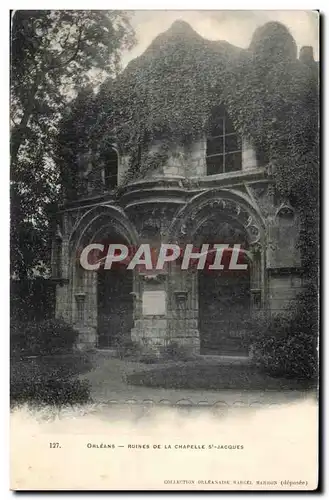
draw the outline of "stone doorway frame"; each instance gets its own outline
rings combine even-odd
[[[257,207],[247,195],[230,190],[214,188],[195,195],[184,207],[179,210],[172,222],[166,235],[166,242],[181,245],[188,243],[193,243],[195,235],[206,220],[213,216],[216,211],[226,218],[235,219],[238,225],[243,227],[248,238],[249,254],[250,259],[253,263],[250,275],[251,301],[251,311],[267,310],[268,304],[266,261],[266,237],[265,222]],[[175,310],[170,311],[171,315],[170,335],[172,339],[184,344],[190,337],[194,345],[200,345],[199,318],[198,310],[199,306],[198,293],[198,277],[196,272],[192,272],[190,288],[187,294],[188,298],[189,309],[186,314],[186,341],[177,338],[177,333],[180,328],[175,317]]]
[[[80,332],[79,339],[79,344],[84,347],[88,346],[95,347],[97,344],[98,327],[97,322],[98,313],[97,296],[97,271],[92,271],[80,270],[81,277],[79,277],[79,267],[77,259],[80,250],[95,240],[103,231],[107,231],[111,228],[115,234],[119,235],[127,245],[139,246],[139,236],[134,226],[128,218],[123,209],[117,206],[104,204],[93,207],[82,215],[76,223],[71,233],[67,246],[67,265],[65,271],[68,277],[67,294],[67,308],[70,312],[69,322]],[[133,287],[132,294],[134,298],[134,290],[135,280],[133,276]]]

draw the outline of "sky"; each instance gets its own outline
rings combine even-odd
[[[319,33],[319,20],[318,15],[315,11],[289,10],[285,11],[281,10],[275,11],[248,10],[244,11],[234,10],[219,10],[215,11],[197,10],[190,11],[186,10],[142,10],[131,12],[131,23],[136,31],[138,42],[136,47],[128,53],[124,54],[123,61],[124,66],[132,59],[140,55],[158,34],[167,30],[175,20],[180,19],[189,23],[195,31],[205,38],[213,40],[223,40],[242,48],[248,47],[253,33],[257,27],[269,21],[279,21],[286,25],[295,39],[299,50],[304,45],[311,45],[314,50],[314,56],[317,61],[319,57]]]

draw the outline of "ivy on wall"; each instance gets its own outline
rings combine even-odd
[[[144,176],[167,160],[172,144],[188,144],[206,132],[212,108],[221,104],[225,106],[237,130],[250,141],[265,161],[271,164],[277,187],[282,196],[289,198],[302,214],[304,233],[314,246],[317,241],[317,234],[310,227],[316,225],[318,186],[318,66],[311,57],[297,58],[297,49],[295,41],[286,27],[278,22],[270,22],[256,30],[248,49],[241,49],[223,41],[209,41],[201,37],[184,21],[176,21],[168,31],[159,35],[142,55],[131,62],[118,78],[104,83],[97,95],[90,95],[85,112],[86,128],[82,139],[96,159],[105,152],[114,135],[123,154],[128,154],[130,163],[125,181]],[[150,145],[160,138],[163,144],[158,152],[150,152]],[[68,169],[77,167],[72,158],[66,164]]]
[[[148,173],[152,165],[156,166],[158,159],[164,162],[172,144],[185,144],[191,142],[207,130],[208,120],[212,109],[220,104],[225,106],[232,119],[237,130],[252,141],[254,147],[278,167],[278,188],[298,196],[300,185],[295,193],[293,184],[283,182],[281,187],[281,165],[286,164],[286,170],[302,158],[308,162],[308,155],[317,148],[318,130],[317,102],[318,98],[317,81],[317,64],[312,61],[306,63],[298,60],[295,41],[285,26],[276,22],[271,22],[257,29],[247,50],[239,49],[226,42],[208,41],[201,37],[184,21],[176,21],[168,31],[159,35],[142,55],[131,62],[118,78],[104,83],[97,95],[90,94],[82,118],[85,122],[86,134],[80,134],[75,150],[88,147],[96,157],[109,146],[115,136],[123,153],[131,157],[131,173],[141,175]],[[161,139],[163,145],[160,157],[148,158],[148,147],[157,139]],[[78,109],[78,119],[80,124],[82,109]],[[70,122],[77,123],[75,113]]]

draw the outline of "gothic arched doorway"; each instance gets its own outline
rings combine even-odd
[[[210,269],[206,265],[204,270],[198,272],[198,299],[200,346],[200,354],[243,355],[248,355],[248,347],[245,341],[245,333],[246,321],[250,318],[251,300],[250,291],[251,287],[250,272],[250,265],[245,253],[248,249],[248,240],[244,230],[232,220],[209,220],[200,228],[198,238],[198,246],[202,243],[209,243],[211,247],[214,242],[229,245],[228,249],[224,251],[221,263],[225,269],[216,270]],[[232,249],[234,244],[241,244],[241,251],[237,260],[238,264],[245,265],[246,269],[229,269],[232,256]],[[208,263],[213,263],[211,256]]]
[[[113,263],[111,269],[105,269],[102,264],[97,272],[97,346],[100,348],[110,348],[121,342],[130,338],[131,332],[133,325],[133,276],[132,271],[127,270],[127,265],[119,263]],[[105,238],[100,242],[104,244],[104,257],[107,253],[109,243],[113,243],[127,244],[123,239],[116,235]]]

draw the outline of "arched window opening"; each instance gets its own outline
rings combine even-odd
[[[105,189],[108,190],[114,189],[117,185],[118,165],[118,153],[114,148],[110,148],[110,149],[106,156],[105,164],[103,172],[103,180]]]
[[[222,107],[216,109],[211,120],[209,135],[207,139],[206,164],[207,164],[207,175],[212,175],[242,170],[242,143],[241,136],[236,133],[232,122],[228,115]]]

